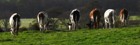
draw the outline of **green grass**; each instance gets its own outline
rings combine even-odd
[[[128,19],[133,20],[140,20],[140,16],[130,16],[130,18]]]
[[[33,18],[28,19],[30,18],[22,18],[21,21],[21,27],[20,25],[21,29],[23,27],[28,28],[30,23],[34,23],[31,21],[37,20]],[[3,19],[1,19],[0,21],[0,25],[3,29],[4,26],[4,22],[5,23]],[[6,23],[8,23],[8,27],[10,27],[9,24],[9,22]],[[8,21],[9,21],[9,20],[8,19]]]
[[[32,18],[32,19],[23,18],[25,19],[21,19],[21,27],[25,27],[28,28],[30,23],[32,23],[32,21],[37,20]]]
[[[140,45],[140,26],[138,27],[130,27],[122,28],[106,29],[95,29],[97,30],[82,29],[75,31],[67,31],[69,32],[61,31],[56,31],[44,32],[44,33],[37,31],[30,30],[28,31],[19,32],[19,35],[15,37],[14,38],[11,34],[10,36],[10,32],[1,32],[0,35],[0,45]]]
[[[25,31],[21,32],[19,32],[19,35],[15,37],[14,37],[9,33],[11,32],[0,32],[0,45],[140,45],[140,26],[136,26],[138,27],[129,27],[121,28],[105,29],[92,29],[94,30],[86,29],[82,29],[75,31],[68,31],[64,30],[66,31],[60,30],[62,31],[50,31],[42,32],[44,33],[38,31],[32,30]],[[31,22],[36,19],[21,19],[22,20],[21,23],[22,23],[21,27],[25,27],[27,28],[29,27],[29,23],[33,23]],[[136,16],[132,16],[130,20],[140,20],[140,18]]]

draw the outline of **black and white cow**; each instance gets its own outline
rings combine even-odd
[[[18,35],[18,31],[21,24],[20,19],[20,15],[17,13],[13,13],[15,14],[12,14],[9,20],[10,25],[11,29],[11,34],[14,35]]]
[[[76,9],[72,10],[72,12],[70,14],[70,19],[69,30],[76,30],[77,26],[78,28],[78,24],[80,17],[80,11],[77,9]]]
[[[129,15],[127,10],[123,8],[122,10],[121,8],[120,15],[119,14],[120,21],[122,26],[126,26],[128,23]]]
[[[113,9],[109,9],[105,11],[104,15],[105,27],[106,28],[111,28],[115,27],[115,10]]]
[[[40,31],[42,31],[46,30],[46,25],[48,16],[47,13],[46,13],[42,11],[38,13],[37,18],[38,23]]]

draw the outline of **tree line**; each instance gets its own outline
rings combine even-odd
[[[75,8],[77,8],[81,10],[81,13],[84,18],[85,16],[88,17],[87,15],[88,15],[89,12],[95,7],[99,8],[103,13],[106,9],[111,8],[115,9],[118,12],[121,8],[125,8],[129,10],[128,11],[131,13],[129,14],[138,15],[140,10],[139,11],[140,5],[139,7],[140,1],[138,0],[0,0],[0,16],[1,14],[0,18],[9,18],[12,13],[16,12],[21,14],[21,17],[26,18],[35,18],[38,12],[41,11],[46,11],[48,13],[49,17],[53,17],[64,18],[70,18],[68,17],[71,10]]]

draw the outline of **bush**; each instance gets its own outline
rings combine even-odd
[[[9,28],[10,30],[9,26],[10,28],[8,21],[8,19],[1,19],[0,22],[0,32],[3,31],[1,32],[6,31],[10,31]]]
[[[47,27],[49,30],[62,30],[67,29],[67,25],[68,21],[67,19],[60,19],[56,18],[52,18],[48,20],[49,24],[48,26],[50,27]],[[50,25],[51,25],[52,26],[50,26]]]
[[[1,27],[0,28],[0,32],[4,32]]]
[[[29,25],[29,29],[32,30],[39,30],[38,24],[36,20],[33,20]]]
[[[28,29],[26,27],[22,27],[18,30],[21,31],[26,31]]]

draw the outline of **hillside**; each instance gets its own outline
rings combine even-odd
[[[136,27],[130,27],[122,28],[106,29],[96,29],[92,30],[86,29],[82,29],[75,31],[50,31],[42,33],[43,32],[34,31],[32,30],[20,32],[18,36],[14,37],[11,36],[9,32],[1,32],[0,35],[0,45],[140,45],[140,26]]]
[[[0,16],[1,14],[0,18],[9,18],[12,13],[15,12],[17,12],[22,15],[20,16],[23,18],[35,18],[38,12],[41,11],[46,11],[48,13],[49,17],[62,18],[68,18],[68,16],[71,10],[75,8],[77,8],[81,10],[82,17],[89,17],[87,16],[89,12],[90,11],[95,7],[99,8],[101,11],[101,13],[104,13],[105,10],[109,8],[112,8],[116,10],[117,13],[121,8],[125,8],[128,9],[128,10],[130,14],[131,15],[140,14],[139,12],[140,10],[139,11],[140,5],[139,7],[140,1],[138,0],[35,0],[37,1],[31,0],[0,0],[0,13],[1,11]]]

